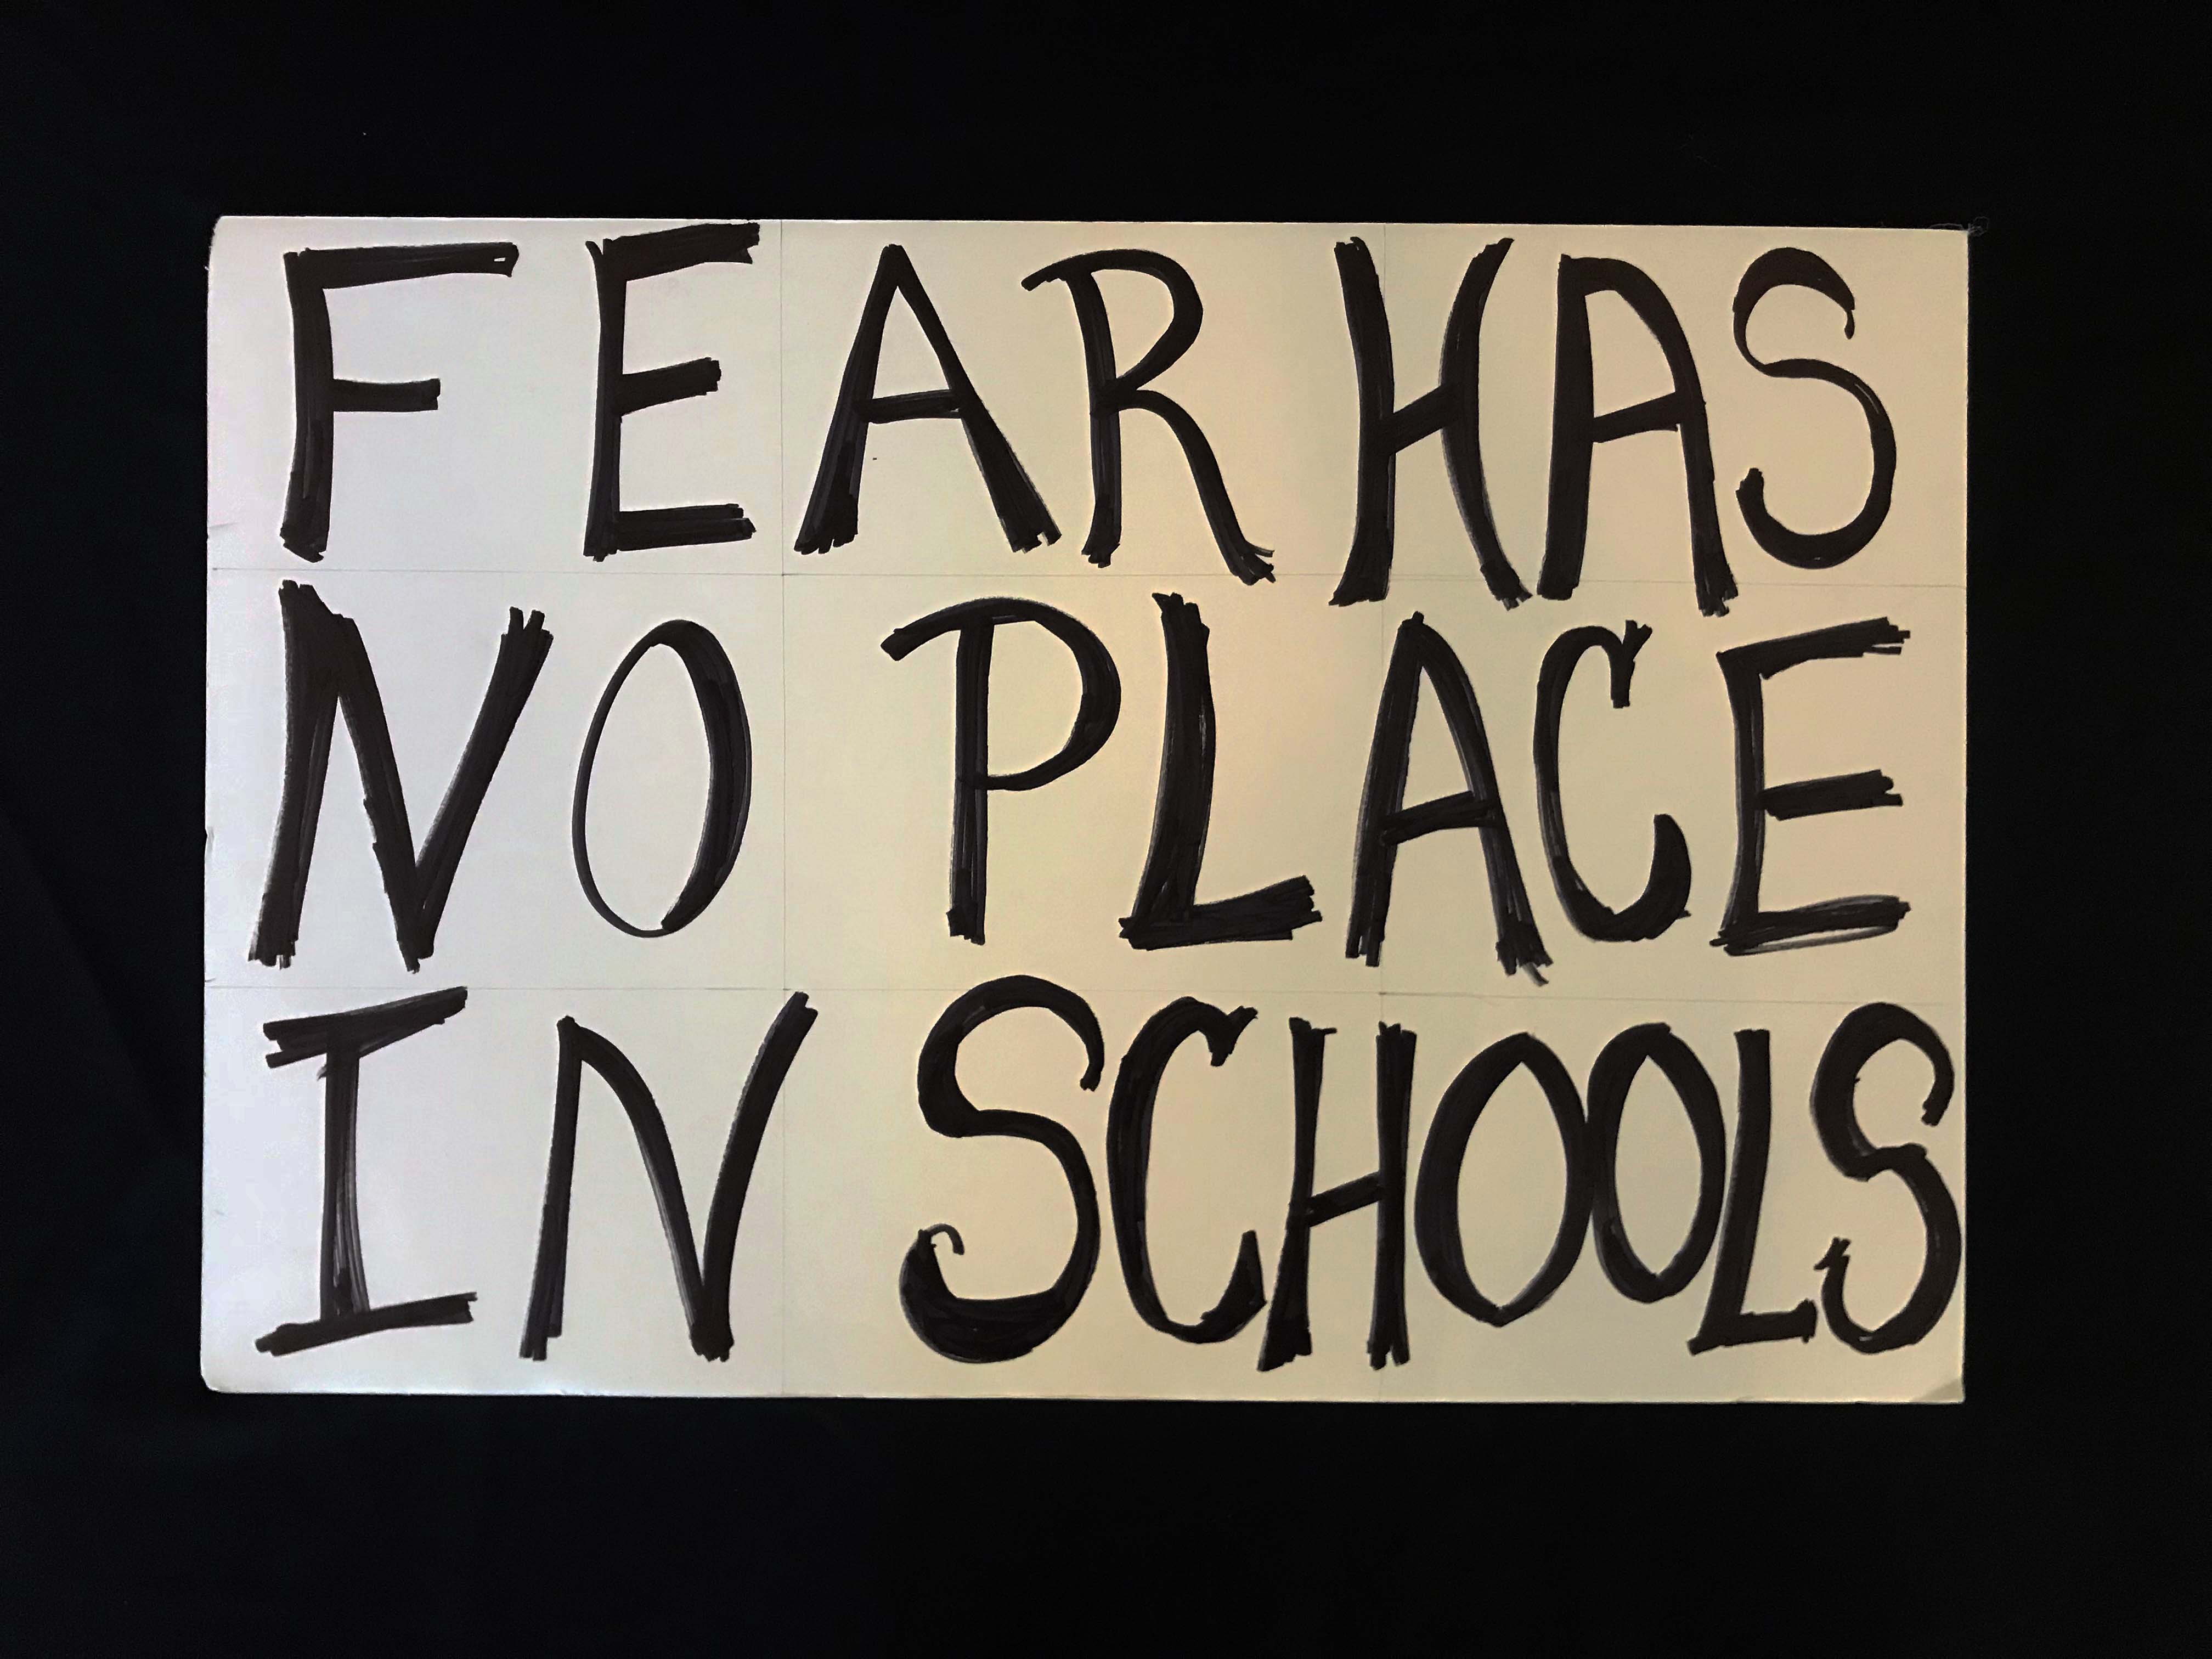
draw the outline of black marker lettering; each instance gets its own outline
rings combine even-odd
[[[967,1036],[988,1021],[1015,1008],[1042,1008],[1055,1015],[1080,1037],[1087,1060],[1079,1086],[1094,1091],[1103,1070],[1103,1041],[1094,1013],[1080,995],[1033,975],[1012,975],[980,984],[955,1000],[936,1023],[923,1045],[916,1074],[921,1114],[932,1130],[953,1139],[997,1134],[1033,1142],[1050,1151],[1061,1165],[1076,1210],[1076,1236],[1068,1260],[1053,1284],[1042,1291],[1000,1299],[958,1297],[945,1283],[933,1241],[945,1234],[957,1255],[965,1251],[957,1230],[942,1224],[921,1230],[903,1258],[899,1281],[901,1302],[911,1327],[927,1346],[948,1358],[972,1364],[1007,1360],[1029,1352],[1048,1340],[1073,1315],[1095,1270],[1099,1249],[1100,1221],[1095,1185],[1080,1145],[1066,1126],[1040,1115],[1002,1109],[977,1109],[957,1082],[957,1052]]]
[[[1234,940],[1286,940],[1297,928],[1322,920],[1314,905],[1312,883],[1302,875],[1231,898],[1200,902],[1195,898],[1210,822],[1214,769],[1215,715],[1207,655],[1208,632],[1197,607],[1175,594],[1157,594],[1166,644],[1168,671],[1161,769],[1150,849],[1131,915],[1121,921],[1121,933],[1136,949],[1147,950]]]
[[[709,263],[750,263],[760,234],[756,223],[702,224],[586,244],[594,264],[600,313],[593,460],[584,542],[585,556],[599,562],[617,552],[740,541],[756,531],[737,503],[629,511],[619,506],[623,422],[627,414],[714,392],[720,381],[720,362],[706,357],[646,371],[625,372],[623,368],[629,284]]]
[[[986,598],[947,607],[896,629],[881,643],[885,653],[900,661],[918,647],[945,633],[957,630],[954,805],[948,921],[951,934],[983,944],[987,890],[989,792],[1031,790],[1061,777],[1097,754],[1118,721],[1121,686],[1109,652],[1091,631],[1067,614],[1034,601]],[[1057,754],[1018,774],[993,775],[988,762],[990,664],[994,629],[1001,624],[1033,622],[1061,640],[1075,659],[1082,690],[1070,738]]]
[[[1941,1176],[1918,1143],[1878,1148],[1868,1140],[1856,1117],[1855,1095],[1865,1063],[1893,1043],[1904,1042],[1921,1050],[1934,1071],[1921,1112],[1923,1122],[1939,1125],[1955,1091],[1955,1073],[1948,1051],[1933,1030],[1917,1016],[1895,1005],[1878,1003],[1860,1006],[1846,1017],[1830,1040],[1815,1072],[1811,1110],[1824,1149],[1838,1170],[1862,1182],[1893,1172],[1906,1182],[1919,1209],[1926,1237],[1923,1268],[1911,1296],[1895,1316],[1870,1329],[1859,1326],[1844,1310],[1844,1283],[1850,1262],[1849,1240],[1837,1237],[1815,1267],[1822,1273],[1820,1303],[1827,1324],[1849,1346],[1862,1353],[1878,1353],[1917,1343],[1931,1331],[1948,1305],[1961,1267],[1962,1243],[1960,1213]]]
[[[512,610],[479,713],[419,856],[416,854],[403,791],[379,690],[358,627],[351,619],[330,611],[312,587],[285,580],[278,590],[286,654],[286,745],[281,800],[269,872],[249,958],[265,966],[289,966],[295,950],[336,720],[343,709],[362,780],[364,805],[402,958],[411,972],[433,953],[435,932],[477,814],[552,642],[540,614]]]
[[[1267,550],[1251,544],[1242,531],[1212,448],[1198,424],[1180,404],[1148,385],[1185,355],[1199,333],[1204,309],[1195,283],[1181,264],[1157,252],[1122,248],[1077,256],[1052,264],[1023,280],[1025,291],[1053,280],[1066,283],[1075,308],[1085,350],[1090,401],[1094,507],[1082,555],[1097,566],[1106,567],[1120,544],[1121,531],[1121,414],[1140,410],[1158,416],[1176,436],[1184,453],[1215,541],[1230,570],[1246,584],[1273,579]],[[1116,270],[1152,276],[1167,289],[1171,302],[1170,320],[1161,336],[1132,369],[1117,374],[1111,325],[1096,275],[1099,270]]]
[[[867,439],[872,425],[920,418],[954,418],[960,422],[1010,547],[1023,551],[1058,539],[1058,527],[963,368],[904,248],[890,244],[884,249],[846,367],[817,475],[794,546],[803,555],[850,543],[857,534],[859,497]],[[890,306],[895,294],[904,298],[946,379],[944,389],[890,396],[875,394],[878,368]]]
[[[1609,659],[1611,699],[1615,708],[1627,708],[1635,657],[1651,635],[1650,629],[1630,620],[1620,637],[1601,627],[1577,628],[1561,635],[1547,652],[1540,672],[1534,726],[1534,759],[1540,832],[1555,889],[1571,921],[1584,936],[1606,942],[1655,939],[1686,914],[1692,873],[1686,840],[1674,818],[1663,814],[1654,817],[1654,858],[1644,891],[1626,912],[1615,912],[1599,901],[1583,883],[1569,853],[1559,785],[1559,733],[1564,702],[1577,665],[1587,650],[1601,648]]]
[[[331,500],[335,412],[423,412],[437,409],[441,386],[437,379],[401,383],[366,382],[336,377],[327,294],[330,289],[449,274],[511,275],[520,255],[511,242],[299,251],[284,254],[284,264],[293,326],[295,438],[280,538],[285,547],[304,560],[319,562],[327,548]]]
[[[1889,777],[1876,770],[1771,787],[1765,781],[1763,681],[1805,661],[1898,654],[1909,634],[1883,617],[1736,647],[1718,654],[1735,719],[1739,845],[1733,883],[1721,930],[1712,943],[1733,956],[1868,939],[1893,932],[1911,907],[1894,896],[1863,896],[1832,899],[1774,913],[1759,908],[1766,820],[1903,805]]]
[[[1292,1045],[1295,1124],[1292,1182],[1275,1286],[1257,1368],[1264,1373],[1313,1352],[1307,1304],[1310,1235],[1314,1227],[1370,1205],[1377,1207],[1374,1288],[1367,1350],[1371,1368],[1409,1362],[1409,1346],[1404,1302],[1405,1199],[1415,1036],[1395,1025],[1378,1024],[1376,1042],[1376,1098],[1378,1170],[1316,1194],[1313,1188],[1326,1038],[1334,1032],[1293,1018],[1289,1023]]]
[[[1784,1340],[1811,1340],[1819,1321],[1814,1303],[1807,1298],[1788,1311],[1747,1312],[1744,1310],[1764,1197],[1771,1121],[1771,1040],[1766,1030],[1748,1030],[1735,1033],[1740,1075],[1737,1128],[1718,1254],[1702,1325],[1686,1346],[1692,1355],[1719,1348]]]
[[[1400,626],[1380,704],[1358,826],[1355,880],[1346,955],[1379,965],[1398,850],[1406,842],[1438,830],[1473,827],[1480,830],[1497,926],[1498,957],[1508,976],[1525,965],[1534,971],[1552,961],[1541,943],[1514,851],[1481,718],[1468,676],[1449,645],[1415,612]],[[1403,805],[1420,679],[1429,678],[1455,744],[1468,789],[1407,808]]]
[[[1547,540],[1538,591],[1546,599],[1571,597],[1580,580],[1587,537],[1592,459],[1596,445],[1645,432],[1674,430],[1680,440],[1686,481],[1693,580],[1700,609],[1707,616],[1722,616],[1738,591],[1727,562],[1718,522],[1709,427],[1700,382],[1690,346],[1664,294],[1647,274],[1625,261],[1564,257],[1559,268],[1553,436]],[[1629,305],[1662,349],[1673,384],[1668,394],[1601,416],[1596,415],[1588,301],[1601,291],[1615,293]]]
[[[1385,307],[1372,259],[1359,238],[1337,244],[1336,256],[1358,386],[1360,430],[1354,535],[1346,568],[1331,602],[1340,606],[1386,597],[1395,549],[1395,464],[1398,453],[1432,434],[1441,434],[1447,471],[1461,515],[1476,551],[1479,566],[1492,594],[1510,609],[1528,597],[1498,539],[1488,500],[1480,443],[1480,340],[1482,319],[1495,277],[1512,243],[1501,238],[1471,259],[1448,316],[1437,387],[1402,407],[1396,406],[1393,350]]]
[[[1196,999],[1182,998],[1162,1009],[1147,1021],[1121,1060],[1107,1121],[1107,1174],[1120,1261],[1132,1304],[1147,1326],[1194,1345],[1218,1342],[1237,1335],[1265,1304],[1264,1277],[1255,1233],[1244,1231],[1228,1285],[1215,1306],[1191,1324],[1175,1321],[1165,1311],[1154,1279],[1146,1231],[1147,1192],[1152,1121],[1163,1073],[1178,1047],[1192,1035],[1204,1036],[1216,1068],[1230,1057],[1243,1030],[1257,1015],[1249,1006],[1229,1013]]]
[[[1781,562],[1798,568],[1823,569],[1839,565],[1863,549],[1881,529],[1889,510],[1897,459],[1894,430],[1878,396],[1863,381],[1843,368],[1818,360],[1796,358],[1765,362],[1754,356],[1747,343],[1747,323],[1759,300],[1777,287],[1807,287],[1833,301],[1844,313],[1844,337],[1853,337],[1856,306],[1850,289],[1829,264],[1810,252],[1784,247],[1760,256],[1746,272],[1734,300],[1735,341],[1742,357],[1762,374],[1776,378],[1814,380],[1842,388],[1856,399],[1867,421],[1873,456],[1873,472],[1866,500],[1850,522],[1826,532],[1798,532],[1781,525],[1766,509],[1764,474],[1756,467],[1749,470],[1737,489],[1737,501],[1747,526],[1760,547]]]
[[[337,1013],[270,1022],[263,1030],[276,1048],[265,1058],[271,1069],[324,1055],[324,1189],[321,1229],[319,1316],[314,1321],[283,1324],[256,1340],[256,1349],[276,1357],[383,1330],[471,1323],[472,1291],[380,1306],[371,1304],[360,1234],[356,1170],[360,1061],[364,1056],[450,1018],[465,1006],[466,988],[453,988]]]
[[[565,1016],[558,1024],[559,1060],[553,1128],[539,1238],[520,1351],[526,1359],[545,1360],[549,1340],[562,1334],[571,1210],[582,1069],[588,1064],[611,1088],[630,1122],[664,1226],[692,1349],[707,1360],[726,1360],[735,1343],[729,1320],[730,1285],[737,1237],[758,1150],[786,1076],[817,1014],[802,993],[790,995],[764,1036],[741,1092],[723,1152],[708,1217],[703,1276],[681,1180],[662,1116],[644,1080],[625,1054],[610,1040]]]
[[[581,753],[573,797],[571,829],[574,860],[584,892],[595,911],[610,924],[636,938],[655,938],[674,933],[696,918],[717,896],[738,857],[749,813],[752,766],[749,722],[734,670],[714,635],[697,623],[677,619],[658,625],[639,641],[616,671],[597,707]],[[658,927],[641,927],[621,917],[604,899],[591,867],[586,836],[587,805],[592,774],[605,722],[631,671],[650,650],[664,644],[677,654],[687,671],[697,701],[709,759],[707,800],[700,840],[685,884]]]
[[[1470,1060],[1444,1092],[1432,1122],[1421,1159],[1413,1206],[1414,1235],[1422,1261],[1436,1288],[1458,1309],[1486,1324],[1502,1327],[1540,1307],[1566,1279],[1579,1257],[1593,1203],[1583,1105],[1571,1077],[1548,1046],[1525,1032],[1494,1042]],[[1459,1188],[1467,1146],[1476,1121],[1505,1079],[1524,1066],[1543,1089],[1561,1144],[1567,1171],[1559,1225],[1547,1258],[1527,1285],[1506,1304],[1495,1304],[1476,1288],[1467,1267],[1459,1222]]]
[[[1719,1229],[1726,1172],[1725,1136],[1717,1090],[1697,1055],[1662,1022],[1625,1030],[1607,1043],[1594,1064],[1588,1091],[1589,1153],[1594,1185],[1592,1226],[1598,1259],[1608,1280],[1624,1295],[1640,1303],[1656,1303],[1686,1288],[1703,1265]],[[1627,1236],[1619,1199],[1618,1141],[1625,1107],[1637,1073],[1646,1062],[1655,1063],[1674,1089],[1692,1128],[1699,1158],[1699,1194],[1684,1243],[1665,1268],[1655,1273],[1640,1260]]]

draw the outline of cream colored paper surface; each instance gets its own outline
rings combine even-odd
[[[1771,1146],[1743,1309],[1818,1308],[1834,1241],[1849,1241],[1844,1304],[1857,1326],[1878,1328],[1905,1307],[1931,1249],[1914,1189],[1894,1172],[1856,1180],[1823,1148],[1810,1091],[1823,1049],[1854,1009],[1893,1003],[1925,1023],[1962,1080],[1932,1125],[1929,1060],[1893,1044],[1863,1067],[1855,1121],[1872,1148],[1923,1147],[1928,1169],[1964,1212],[1966,239],[1960,234],[1759,228],[761,223],[750,262],[707,264],[629,284],[624,369],[713,357],[716,388],[622,422],[621,492],[627,508],[736,501],[756,528],[749,539],[586,557],[602,312],[587,245],[672,222],[227,220],[210,265],[204,1369],[224,1389],[1334,1400],[1894,1400],[1955,1397],[1962,1369],[1962,1273],[1931,1327],[1906,1345],[1860,1352],[1824,1310],[1809,1336],[1692,1352],[1728,1231],[1678,1292],[1643,1304],[1606,1273],[1589,1228],[1571,1273],[1540,1305],[1503,1327],[1454,1306],[1410,1214],[1440,1097],[1479,1053],[1527,1032],[1557,1055],[1583,1108],[1607,1042],[1663,1021],[1709,1073],[1736,1170],[1741,1031],[1771,1034]],[[1586,548],[1570,598],[1495,599],[1480,572],[1435,437],[1397,459],[1394,557],[1385,597],[1333,605],[1353,536],[1362,420],[1336,247],[1358,237],[1379,276],[1395,358],[1396,401],[1436,386],[1445,320],[1469,260],[1508,236],[1479,338],[1486,506],[1521,582],[1543,567],[1550,480],[1559,280],[1564,258],[1624,261],[1663,295],[1694,360],[1712,452],[1712,503],[1738,592],[1722,616],[1702,614],[1692,582],[1683,446],[1671,429],[1596,446]],[[586,902],[572,847],[571,811],[586,733],[611,675],[653,628],[682,619],[719,642],[742,690],[750,793],[743,845],[697,919],[665,938],[611,927]],[[419,846],[475,723],[511,609],[552,636],[459,858],[433,951],[410,972],[396,942],[348,720],[340,717],[289,964],[251,958],[270,878],[286,760],[287,662],[280,588],[306,586],[358,624]],[[945,635],[896,661],[884,637],[970,599],[1031,600],[1065,613],[1110,653],[1120,711],[1097,755],[1054,783],[988,795],[986,941],[947,929],[956,644]],[[1482,836],[1454,828],[1406,842],[1378,966],[1346,953],[1364,779],[1394,641],[1417,611],[1464,665],[1489,744],[1513,853],[1549,958],[1537,975],[1502,972]],[[582,1071],[561,1328],[542,1361],[522,1357],[552,1146],[562,1022],[619,1048],[650,1088],[702,1246],[719,1162],[754,1054],[779,1008],[802,993],[817,1012],[776,1097],[747,1190],[728,1288],[727,1360],[696,1353],[630,1120],[602,1077]],[[1034,1140],[948,1138],[925,1121],[916,1066],[933,1025],[971,988],[1033,975],[1079,995],[1097,1021],[1103,1075],[1093,1091],[1077,1033],[1039,1009],[982,1024],[957,1069],[976,1106],[1030,1113],[1072,1131],[1097,1193],[1097,1258],[1071,1315],[1019,1357],[965,1364],[934,1349],[902,1303],[901,1266],[918,1232],[958,1229],[933,1247],[958,1295],[1007,1298],[1044,1289],[1067,1260],[1078,1206],[1060,1164]],[[1121,544],[1103,568],[1082,556],[1092,517],[1091,392],[1066,283],[1022,280],[1055,261],[1108,248],[1164,254],[1190,275],[1205,311],[1195,340],[1152,385],[1188,411],[1217,459],[1244,532],[1271,554],[1274,579],[1247,586],[1228,568],[1169,427],[1152,411],[1121,416]],[[826,552],[794,551],[863,307],[887,246],[908,254],[962,366],[1059,529],[1043,545],[1011,550],[958,421],[912,419],[870,429],[856,535]],[[1910,909],[1878,937],[1735,956],[1715,946],[1739,858],[1737,733],[1719,654],[1760,641],[1887,617],[1909,637],[1892,653],[1806,663],[1763,686],[1769,785],[1879,770],[1903,804],[1765,823],[1763,903],[1894,894]],[[1133,949],[1123,934],[1153,832],[1168,685],[1159,593],[1180,595],[1207,629],[1216,769],[1198,899],[1310,879],[1320,921],[1286,939]],[[621,915],[659,919],[682,884],[700,837],[707,752],[690,680],[666,651],[648,654],[608,716],[584,826],[599,882]],[[1322,1190],[1376,1169],[1377,1026],[1415,1036],[1403,1232],[1404,1363],[1370,1364],[1378,1210],[1346,1212],[1310,1235],[1310,1352],[1263,1370],[1292,1182],[1292,1021],[1327,1028],[1314,1185]],[[472,1292],[468,1322],[382,1330],[271,1354],[255,1346],[323,1305],[326,1089],[319,1059],[271,1066],[270,1024],[465,987],[465,1006],[360,1060],[355,1177],[368,1302],[376,1306]],[[514,268],[334,288],[327,296],[335,374],[368,383],[436,378],[435,409],[334,416],[327,548],[307,560],[281,540],[296,432],[294,315],[284,255],[307,249],[511,242]],[[1161,1303],[1194,1322],[1223,1297],[1241,1238],[1255,1237],[1267,1302],[1234,1335],[1198,1345],[1140,1319],[1124,1278],[1105,1123],[1124,1056],[1146,1021],[1180,997],[1256,1012],[1217,1067],[1194,1038],[1175,1053],[1157,1096],[1148,1166],[1146,1242]],[[1584,656],[1561,717],[1560,793],[1582,880],[1616,910],[1643,888],[1656,814],[1680,825],[1692,872],[1686,913],[1656,939],[1585,938],[1562,907],[1539,823],[1533,736],[1546,652],[1565,632],[1650,629],[1624,708],[1608,696],[1606,657]],[[1506,1302],[1545,1261],[1568,1183],[1563,1144],[1527,1070],[1516,1072],[1483,1111],[1457,1183],[1468,1274]],[[1762,298],[1749,319],[1751,352],[1814,360],[1871,386],[1894,433],[1895,483],[1881,528],[1832,569],[1795,568],[1761,550],[1736,499],[1754,467],[1775,517],[1802,531],[1844,523],[1866,499],[1872,469],[1867,416],[1838,386],[1763,374],[1736,349],[1731,304],[1754,261],[1780,247],[1825,261],[1856,301],[1796,286]],[[1638,1073],[1624,1111],[1616,1186],[1640,1258],[1662,1267],[1698,1202],[1699,1165],[1683,1109],[1657,1069]],[[1067,738],[1079,678],[1050,635],[1001,628],[992,656],[991,769],[1018,770]],[[1670,389],[1659,345],[1611,294],[1590,301],[1595,407],[1601,415]],[[1407,805],[1467,787],[1433,684],[1423,682],[1405,799]],[[1121,368],[1168,325],[1166,290],[1132,273],[1099,277]],[[912,313],[896,301],[875,392],[926,392],[945,383]]]

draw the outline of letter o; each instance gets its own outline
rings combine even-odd
[[[1535,1036],[1524,1033],[1501,1039],[1472,1059],[1444,1092],[1423,1150],[1414,1201],[1414,1233],[1421,1260],[1440,1293],[1462,1311],[1487,1324],[1502,1327],[1542,1305],[1567,1278],[1577,1260],[1588,1227],[1591,1200],[1583,1104],[1570,1074],[1552,1050]],[[1544,1091],[1565,1155],[1566,1181],[1559,1226],[1547,1258],[1524,1289],[1502,1306],[1477,1290],[1467,1268],[1458,1215],[1460,1176],[1471,1130],[1497,1091],[1514,1071],[1525,1066]]]
[[[1607,1278],[1624,1295],[1642,1304],[1661,1301],[1685,1289],[1703,1265],[1719,1230],[1726,1171],[1725,1138],[1717,1093],[1709,1074],[1692,1050],[1662,1022],[1625,1030],[1608,1042],[1593,1065],[1588,1094],[1589,1148],[1595,1190],[1591,1224],[1600,1262]],[[1644,1264],[1628,1240],[1620,1206],[1617,1176],[1618,1136],[1626,1103],[1635,1077],[1646,1061],[1656,1062],[1680,1099],[1697,1142],[1699,1159],[1698,1199],[1686,1237],[1667,1267],[1656,1273]]]
[[[674,620],[659,624],[641,639],[618,666],[599,701],[581,752],[573,800],[571,831],[574,862],[584,893],[597,913],[614,927],[637,938],[659,938],[678,931],[697,917],[714,898],[730,874],[741,848],[749,811],[752,768],[749,723],[734,671],[714,635],[695,621]],[[676,653],[689,674],[698,705],[708,753],[708,782],[701,837],[684,885],[658,927],[641,927],[618,915],[604,898],[591,869],[586,833],[586,815],[592,772],[605,722],[631,672],[649,651],[664,645]]]

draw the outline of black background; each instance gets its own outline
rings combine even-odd
[[[741,1651],[1218,1651],[1646,1650],[1684,1640],[1881,1650],[2168,1650],[2151,1620],[2196,1607],[2201,1507],[2206,1412],[2180,1383],[2201,1292],[2143,1293],[2203,1251],[2203,1079],[2166,1046],[2194,1030],[2179,961],[2203,883],[2181,835],[2199,763],[2177,724],[2205,695],[2178,574],[2203,562],[2161,491],[2203,446],[2176,295],[2193,198],[2171,42],[2087,26],[2032,57],[2024,24],[1967,34],[1823,10],[1820,32],[1565,13],[1548,46],[1506,39],[1500,13],[1444,21],[1382,13],[1214,26],[1191,7],[1165,24],[1128,14],[812,13],[804,29],[733,12],[706,36],[612,7],[571,21],[386,20],[21,8],[0,52],[8,208],[0,675],[0,865],[9,975],[0,1102],[0,1629],[15,1651],[671,1651],[681,1637]],[[205,252],[222,213],[1339,219],[1981,226],[1972,247],[1970,1403],[1951,1408],[1487,1408],[217,1397],[197,1365]],[[2165,677],[2140,700],[2115,690],[2128,660]]]

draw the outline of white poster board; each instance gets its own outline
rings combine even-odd
[[[1963,1332],[1966,238],[1952,233],[1734,228],[226,220],[210,254],[204,1375],[223,1390],[1456,1400],[1955,1399]]]

